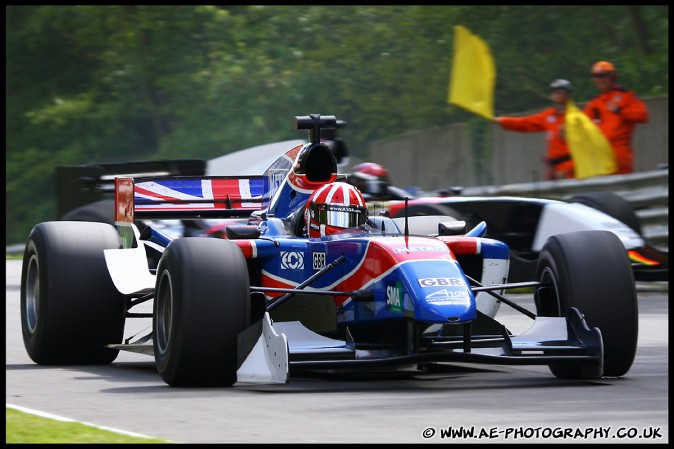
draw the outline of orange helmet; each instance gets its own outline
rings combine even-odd
[[[304,214],[305,214],[306,232],[309,237],[319,237],[333,234],[347,228],[355,228],[365,223],[368,216],[368,210],[364,197],[357,188],[347,183],[339,182],[332,182],[318,188],[309,198],[306,204]]]
[[[609,73],[616,73],[615,67],[611,62],[603,61],[599,61],[592,66],[591,73],[593,75]]]

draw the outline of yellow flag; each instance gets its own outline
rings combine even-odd
[[[582,179],[595,176],[608,175],[615,173],[617,169],[615,154],[610,143],[602,132],[591,120],[587,115],[576,106],[572,100],[568,100],[565,115],[565,135],[569,150],[574,161],[576,179]]]
[[[491,52],[487,44],[479,37],[473,34],[465,27],[458,25],[454,27],[454,49],[449,89],[448,102],[488,119],[492,119],[494,115],[493,110],[493,95],[495,79],[495,66]]]

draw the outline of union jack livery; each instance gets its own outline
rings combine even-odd
[[[163,380],[171,386],[230,386],[236,383],[287,383],[293,370],[425,369],[430,364],[462,363],[547,365],[556,377],[567,379],[625,375],[635,359],[638,319],[634,281],[629,260],[618,236],[608,231],[580,231],[551,236],[541,250],[534,280],[508,283],[511,254],[507,243],[486,237],[486,222],[467,227],[466,222],[447,215],[408,216],[407,212],[396,218],[370,212],[361,192],[337,172],[336,158],[320,138],[321,130],[336,127],[336,117],[315,114],[295,117],[295,128],[309,130],[309,142],[289,149],[260,176],[230,177],[159,176],[138,178],[118,177],[115,183],[115,224],[67,221],[40,223],[32,230],[27,243],[22,276],[22,323],[26,348],[33,361],[42,364],[112,364],[121,349],[151,355]],[[205,217],[225,220],[222,238],[165,236],[150,223],[140,230],[135,219],[199,219]],[[496,317],[502,305],[513,308],[531,319],[530,329],[518,335]],[[533,293],[536,311],[528,310],[504,295],[513,288]],[[124,334],[126,319],[151,319],[150,332],[141,336]],[[136,313],[134,307],[152,300],[152,314]]]
[[[255,210],[260,208],[263,184],[261,178],[235,178],[233,179],[169,179],[140,182],[135,184],[134,195],[135,207],[138,212],[148,212],[170,208],[193,212],[200,212],[221,209],[248,209]],[[156,205],[161,202],[161,206]]]

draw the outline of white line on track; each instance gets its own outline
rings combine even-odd
[[[79,421],[72,419],[48,413],[15,405],[6,403],[6,407],[26,413],[50,419],[66,422],[75,422],[100,429],[130,436],[142,438],[155,439],[161,439],[145,435],[105,426],[101,426],[86,422]],[[164,440],[170,442],[172,441]]]

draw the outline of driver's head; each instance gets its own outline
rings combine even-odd
[[[360,191],[355,187],[347,183],[339,182],[333,182],[318,188],[310,197],[306,204],[305,213],[306,232],[309,237],[319,237],[333,234],[345,229],[358,227],[366,222],[368,215],[367,205]]]
[[[357,187],[368,200],[373,199],[382,199],[387,197],[388,188],[390,184],[388,170],[383,166],[377,163],[369,162],[365,162],[357,165],[353,168],[353,172],[347,177],[349,183]]]

